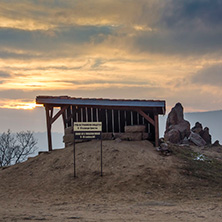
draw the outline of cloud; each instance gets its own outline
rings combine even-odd
[[[159,18],[156,19],[156,23],[153,26],[153,31],[143,32],[134,36],[134,47],[143,52],[160,53],[162,54],[186,56],[197,56],[211,54],[221,54],[222,48],[222,20],[220,19],[222,12],[222,1],[198,0],[167,0],[166,3],[161,11]]]
[[[222,22],[220,18],[222,11],[222,6],[220,1],[200,0],[186,1],[188,0],[158,0],[154,1],[138,0],[139,1],[128,0],[126,5],[124,1],[107,0],[105,1],[97,1],[88,0],[84,1],[65,1],[61,2],[53,1],[20,1],[14,4],[10,1],[3,1],[4,7],[0,8],[3,17],[4,25],[0,30],[1,39],[0,42],[1,47],[21,49],[29,51],[27,57],[24,53],[20,58],[34,58],[37,52],[49,57],[52,56],[71,56],[97,50],[100,47],[117,49],[123,52],[134,53],[146,53],[170,55],[191,56],[199,56],[203,54],[221,54],[222,48]],[[7,19],[14,21],[20,21],[21,25],[6,23]],[[4,55],[7,59],[11,56],[19,58],[18,54],[8,54]],[[32,29],[25,21],[30,21],[30,24],[34,24]],[[16,10],[21,7],[23,10]]]
[[[221,87],[222,81],[222,63],[214,65],[205,67],[199,71],[193,76],[192,81],[195,83],[203,85],[209,85],[214,86]]]
[[[11,76],[9,73],[2,71],[0,71],[0,78],[7,78]]]
[[[82,45],[86,43],[91,44],[98,44],[104,40],[104,38],[112,32],[112,27],[104,27],[86,26],[80,27],[82,26],[76,26],[69,28],[65,28],[55,32],[55,36],[46,35],[44,31],[30,31],[17,29],[7,28],[1,28],[0,31],[1,38],[0,41],[0,45],[5,48],[10,48],[14,47],[16,49],[30,50],[40,52],[46,52],[49,50],[52,52],[57,50],[60,51],[65,48],[66,49],[73,45]],[[72,53],[70,50],[70,54]]]
[[[220,65],[214,65],[222,62],[222,38],[221,1],[197,0],[116,0],[78,0],[72,1],[68,0],[60,1],[52,0],[48,1],[24,0],[17,1],[11,0],[2,0],[0,6],[0,68],[3,72],[0,81],[1,86],[0,97],[7,99],[14,99],[27,98],[31,100],[41,93],[55,95],[67,94],[85,97],[98,97],[145,98],[163,98],[173,103],[179,96],[192,105],[206,100],[201,97],[207,94],[218,97],[222,95],[216,89],[211,88],[219,85],[221,78],[219,73]],[[204,67],[201,71],[199,67]]]
[[[181,29],[195,30],[193,29],[197,28],[199,32],[203,28],[212,29],[216,26],[216,27],[220,28],[222,24],[221,18],[222,10],[222,2],[219,0],[211,1],[213,0],[182,0],[178,1],[174,0],[170,0],[166,5],[164,12],[162,16],[161,21],[165,21],[162,23],[169,28],[173,28],[177,30]]]

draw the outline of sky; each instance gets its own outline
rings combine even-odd
[[[178,102],[182,103],[187,112],[217,110],[221,110],[222,98],[222,18],[222,0],[69,0],[0,0],[0,109],[27,109],[35,107],[34,101],[37,95],[67,95],[75,97],[100,98],[156,99],[166,100],[168,110]]]

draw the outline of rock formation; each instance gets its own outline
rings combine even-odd
[[[188,140],[195,144],[197,146],[201,146],[199,147],[204,146],[206,145],[206,144],[205,140],[197,133],[191,132],[190,136],[189,136]]]
[[[211,136],[209,132],[209,128],[207,127],[205,127],[203,131],[200,132],[200,136],[205,140],[207,145],[210,145],[212,142]]]
[[[172,109],[168,116],[166,124],[166,129],[164,137],[166,141],[168,141],[174,143],[181,143],[182,140],[184,140],[184,138],[188,138],[190,134],[190,124],[188,121],[184,120],[183,105],[182,107],[181,103],[177,103]]]
[[[200,134],[200,133],[203,129],[202,124],[198,122],[197,123],[196,121],[195,126],[190,130],[195,133]]]
[[[200,122],[196,122],[194,127],[190,130],[190,123],[184,119],[183,106],[179,103],[177,103],[172,109],[168,116],[166,124],[166,130],[164,136],[165,141],[168,141],[172,143],[179,144],[179,143],[186,144],[194,144],[198,146],[200,146],[211,145],[212,141],[211,140],[211,136],[209,132],[209,128],[207,127],[203,128],[202,124]]]
[[[196,122],[194,127],[190,130],[194,133],[198,134],[206,143],[206,145],[210,145],[212,142],[211,136],[209,132],[209,128],[207,127],[206,126],[203,130],[202,124],[198,122]]]

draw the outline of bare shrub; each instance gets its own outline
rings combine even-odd
[[[15,134],[12,134],[10,130],[8,130],[8,131],[1,134],[0,137],[0,167],[7,166],[21,162],[27,159],[28,156],[34,152],[37,148],[36,146],[37,142],[33,135],[33,132],[29,131],[22,131]]]

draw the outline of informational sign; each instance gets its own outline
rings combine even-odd
[[[74,132],[84,132],[82,131],[86,132],[91,131],[97,132],[101,132],[102,130],[102,122],[75,122],[74,125]]]
[[[79,139],[81,140],[85,140],[100,139],[101,141],[100,151],[101,155],[101,176],[103,176],[102,159],[102,122],[74,122],[73,133],[74,131],[74,141],[73,145],[74,161],[74,177],[76,177],[76,150],[75,141]]]
[[[102,122],[75,122],[74,125],[74,133],[75,139],[87,139],[85,140],[92,139],[100,139],[101,137],[102,126]]]

